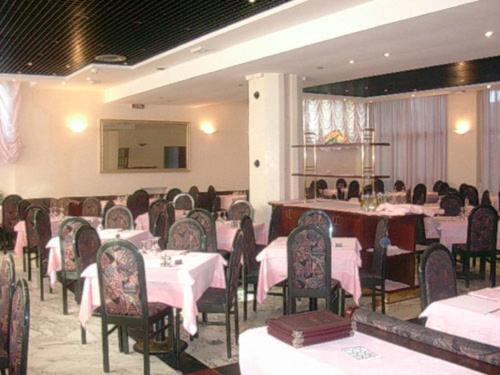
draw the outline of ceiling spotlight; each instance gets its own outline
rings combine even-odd
[[[116,54],[102,54],[104,55],[99,55],[94,58],[97,61],[105,63],[114,63],[123,62],[127,60],[127,58],[125,56]]]
[[[487,38],[491,38],[489,37],[493,36],[494,32],[492,31],[488,31],[483,35]]]
[[[411,97],[415,97],[415,94],[411,94]]]
[[[65,66],[68,70],[71,66],[70,64],[66,64]]]
[[[32,62],[28,62],[27,65],[27,66],[31,66],[30,67],[34,64]]]
[[[61,85],[65,86],[66,85],[66,81],[62,81],[61,84]]]
[[[256,0],[248,0],[249,3],[255,3]]]
[[[350,60],[349,62],[350,64],[354,64],[356,62],[354,60]]]
[[[96,74],[98,73],[98,69],[94,68],[92,68],[91,71],[91,73]]]
[[[390,53],[389,52],[385,52],[384,55],[384,57],[387,57],[385,58],[390,57]]]
[[[86,80],[90,82],[92,80],[91,77],[86,77]]]
[[[491,89],[492,85],[490,84],[489,83],[486,87],[487,89]]]

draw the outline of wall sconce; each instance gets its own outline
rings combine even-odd
[[[212,123],[208,121],[206,121],[202,123],[200,127],[201,131],[202,131],[206,134],[210,135],[216,132],[217,131]]]
[[[455,125],[453,132],[459,135],[463,135],[470,131],[471,127],[470,122],[467,120],[460,120],[456,122]]]
[[[84,115],[75,115],[73,116],[69,116],[67,121],[67,125],[72,131],[76,133],[80,133],[84,131],[87,127],[87,121]]]

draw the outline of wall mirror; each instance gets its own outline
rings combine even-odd
[[[185,122],[161,121],[131,120],[102,119],[100,123],[101,147],[100,151],[101,173],[159,172],[177,171],[188,171],[189,135],[189,123]]]

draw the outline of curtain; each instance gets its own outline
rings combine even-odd
[[[489,190],[491,194],[496,194],[500,189],[500,89],[494,89],[490,90],[482,90],[477,93],[478,112],[479,158],[479,182],[481,190]]]
[[[326,135],[333,130],[338,130],[343,133],[348,142],[361,142],[361,129],[364,128],[366,121],[366,104],[362,102],[356,102],[352,100],[346,100],[335,98],[326,98],[309,96],[305,96],[303,102],[303,111],[304,131],[314,132],[317,136],[317,140],[320,144]]]
[[[447,170],[447,97],[442,95],[381,102],[370,104],[370,118],[371,124],[375,129],[375,140],[389,142],[390,147],[376,147],[376,174],[390,174],[389,186],[393,186],[393,182],[399,179],[404,181],[407,187],[414,186],[418,183],[424,183],[429,189],[437,179],[446,180]]]
[[[22,145],[19,136],[18,123],[17,119],[20,106],[20,84],[15,82],[5,82],[0,84],[0,164],[13,163],[19,158]]]

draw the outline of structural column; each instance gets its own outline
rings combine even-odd
[[[302,92],[296,76],[277,73],[265,73],[247,77],[249,84],[249,162],[250,200],[255,210],[255,222],[268,222],[270,218],[271,208],[268,203],[275,200],[294,199],[299,197],[299,182],[297,178],[291,176],[292,171],[298,170],[299,158],[298,152],[291,149],[290,144],[300,143],[302,124]]]

